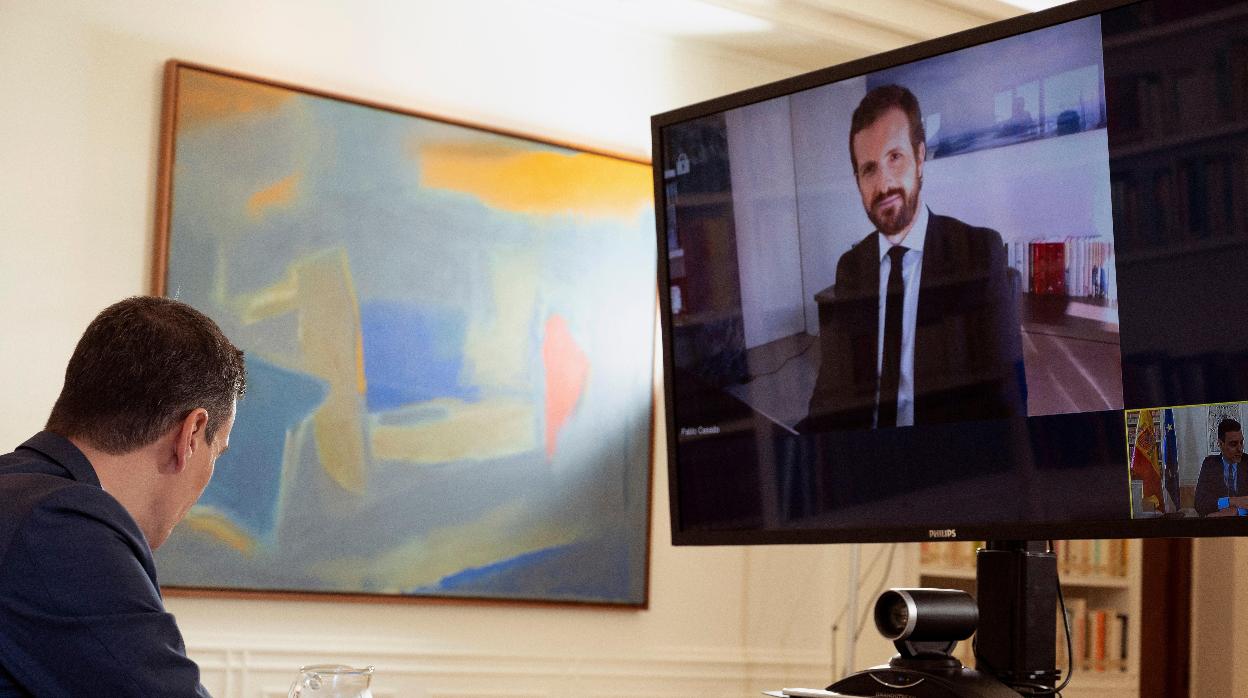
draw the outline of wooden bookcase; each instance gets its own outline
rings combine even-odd
[[[1076,616],[1083,610],[1083,630],[1088,656],[1077,666],[1071,683],[1062,693],[1067,698],[1133,698],[1139,695],[1141,580],[1141,545],[1139,540],[1116,541],[1057,541],[1059,575],[1068,612]],[[975,595],[975,551],[982,542],[940,542],[909,545],[908,562],[919,587],[960,588]],[[1125,616],[1125,634],[1119,636],[1106,625],[1102,635],[1106,640],[1106,656],[1099,662],[1095,656],[1096,634],[1095,623],[1087,621],[1095,611],[1104,611],[1106,619]],[[1064,636],[1059,636],[1056,617],[1054,625],[1058,648],[1058,664],[1064,677],[1067,670]],[[1117,637],[1125,638],[1126,659],[1120,663],[1114,661],[1109,647]],[[965,664],[972,667],[971,640],[959,644],[956,653]],[[1077,616],[1071,630],[1077,633],[1079,624]]]

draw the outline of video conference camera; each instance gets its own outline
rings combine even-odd
[[[828,687],[830,691],[852,696],[913,696],[923,698],[1018,698],[1019,694],[993,678],[966,667],[951,654],[959,641],[965,640],[975,633],[979,619],[978,605],[973,597],[962,590],[918,588],[896,588],[883,592],[874,606],[874,622],[882,636],[893,642],[899,653],[889,663],[850,675]]]
[[[949,655],[959,641],[967,639],[974,633],[978,623],[978,608],[974,599],[965,591],[949,589],[899,588],[885,591],[875,603],[874,617],[877,630],[887,639],[893,641],[903,660],[953,659]]]

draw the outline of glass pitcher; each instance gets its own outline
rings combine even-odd
[[[287,698],[373,698],[370,688],[374,667],[370,666],[360,669],[350,667],[343,665],[308,665],[300,668],[300,673],[290,688]]]

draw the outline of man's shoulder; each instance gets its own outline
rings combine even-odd
[[[8,505],[0,509],[0,519],[13,514],[21,503],[32,504],[56,495],[63,490],[79,492],[89,498],[91,489],[103,494],[100,488],[76,480],[67,468],[39,451],[24,445],[11,452],[0,456],[0,500]]]
[[[1217,454],[1212,454],[1205,457],[1201,465],[1202,472],[1207,468],[1211,469],[1216,468],[1220,469],[1222,466],[1221,456]]]
[[[63,491],[83,489],[87,487],[69,478],[56,475],[36,467],[27,467],[18,459],[0,460],[0,501],[5,502],[5,506],[0,508],[0,537],[3,537],[5,524],[14,525],[19,521],[28,517],[31,511],[51,500],[61,499]]]
[[[936,261],[938,266],[947,266],[953,268],[1005,268],[1005,247],[1002,236],[992,228],[971,225],[954,217],[932,213],[927,233],[924,256],[925,262],[930,259]]]
[[[878,264],[879,260],[878,233],[872,232],[856,242],[838,258],[838,269],[849,265]]]
[[[994,229],[988,227],[971,225],[955,217],[937,214],[933,212],[930,219],[928,231],[928,235],[954,235],[970,241],[986,243],[993,242],[1001,245],[1003,239],[999,232]]]
[[[133,520],[117,500],[98,486],[45,472],[7,468],[0,472],[0,501],[5,503],[0,509],[0,556],[17,537],[59,536],[77,529],[100,529],[122,534],[124,538],[140,538],[141,534]]]

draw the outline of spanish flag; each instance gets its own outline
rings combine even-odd
[[[1131,464],[1132,478],[1143,481],[1143,501],[1152,502],[1154,511],[1163,511],[1161,481],[1161,471],[1158,458],[1158,447],[1154,414],[1152,410],[1140,410],[1139,419]]]

